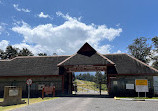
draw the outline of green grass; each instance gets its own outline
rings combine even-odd
[[[115,97],[118,98],[127,98],[140,99],[158,99],[158,97],[151,97],[153,98],[145,97]]]
[[[21,99],[24,100],[25,100],[26,103],[24,104],[15,105],[9,106],[0,106],[0,111],[6,111],[14,109],[21,107],[23,107],[27,105],[28,105],[27,101],[28,103],[28,99],[26,98]],[[31,104],[32,104],[36,103],[50,100],[58,98],[56,97],[47,97],[43,99],[41,98],[30,98],[29,100],[29,104]],[[1,103],[3,100],[3,98],[0,98]]]
[[[99,84],[96,84],[95,82],[80,80],[75,80],[75,82],[76,82],[78,86],[77,90],[80,91],[83,89],[81,88],[86,88],[87,89],[99,91]],[[107,91],[107,87],[106,84],[102,84],[102,86],[101,90],[106,91]]]

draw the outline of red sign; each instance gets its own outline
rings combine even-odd
[[[32,79],[27,79],[26,83],[27,85],[31,85],[32,83]]]
[[[48,94],[46,95],[51,94],[53,93],[53,86],[49,87],[44,87],[44,90],[45,94]]]

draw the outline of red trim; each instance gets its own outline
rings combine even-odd
[[[62,77],[62,92],[64,95],[64,74]]]
[[[31,76],[27,75],[25,76],[0,76],[0,78],[4,78],[13,77],[17,78],[20,77],[30,77],[28,78],[33,77],[59,77],[64,75],[29,75]]]

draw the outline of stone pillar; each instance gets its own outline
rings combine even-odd
[[[7,106],[5,105],[9,105],[20,104],[24,103],[26,102],[21,100],[22,98],[22,88],[21,87],[11,86],[5,86],[4,89],[4,101],[0,103],[0,105]]]

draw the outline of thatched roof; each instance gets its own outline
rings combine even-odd
[[[85,43],[79,50],[77,53],[71,56],[65,60],[58,64],[58,66],[64,66],[79,65],[112,65],[110,64],[114,65],[114,63],[110,60],[104,56],[100,54],[87,43]]]
[[[115,67],[118,74],[158,74],[158,70],[155,69],[151,67],[137,59],[127,54],[105,54],[107,55],[103,55],[115,63]]]
[[[36,57],[32,56],[27,56],[29,57],[17,57],[11,60],[1,60],[0,63],[0,76],[17,76],[34,75],[59,75],[59,67],[58,69],[57,64],[69,57],[70,56],[40,56]]]
[[[117,74],[158,74],[158,71],[155,69],[151,67],[129,55],[125,54],[108,54],[104,55],[100,54],[87,43],[84,45],[83,45],[77,53],[71,56],[39,56],[37,57],[33,56],[17,57],[11,60],[0,60],[0,76],[20,76],[39,75],[59,75],[59,67],[63,66],[82,65],[101,65],[101,66],[105,65],[109,65],[109,67],[113,67],[110,69],[113,70],[112,73]]]

